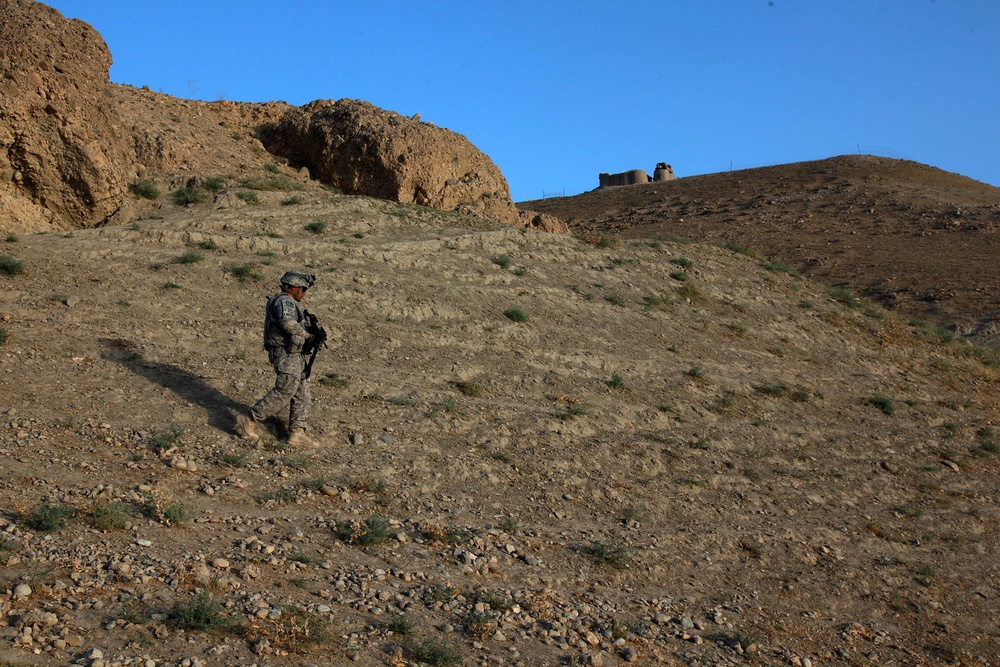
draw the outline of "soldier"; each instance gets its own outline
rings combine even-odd
[[[306,316],[299,304],[308,289],[315,281],[315,276],[295,269],[286,272],[280,279],[281,293],[270,297],[266,302],[264,329],[264,346],[276,374],[275,386],[246,413],[237,417],[237,432],[246,439],[254,441],[260,440],[255,424],[276,413],[286,405],[290,408],[288,444],[295,446],[317,447],[318,443],[306,434],[307,424],[311,401],[308,377],[304,374],[306,360],[302,352],[303,346],[313,337],[306,328]]]

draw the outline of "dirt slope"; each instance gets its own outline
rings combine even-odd
[[[637,186],[599,189],[578,196],[527,202],[518,205],[562,218],[577,232],[611,234],[625,238],[680,237],[716,244],[733,244],[783,262],[811,278],[848,287],[893,308],[976,337],[981,342],[1000,345],[1000,221],[1000,189],[915,162],[865,156],[843,156],[825,160],[699,176]]]
[[[0,662],[13,665],[228,665],[581,664],[998,665],[1000,419],[997,360],[867,305],[852,307],[811,283],[714,245],[627,241],[599,248],[567,235],[548,235],[373,199],[309,191],[298,205],[280,205],[281,192],[255,206],[163,205],[154,217],[106,228],[6,238],[0,253],[23,264],[23,272],[0,276],[0,512]],[[314,453],[286,449],[280,423],[260,447],[248,447],[230,435],[234,414],[263,393],[272,377],[260,350],[261,307],[283,270],[310,266],[320,277],[306,301],[332,332],[333,347],[318,360],[314,433],[324,445]],[[75,512],[60,530],[49,527],[63,503]]]

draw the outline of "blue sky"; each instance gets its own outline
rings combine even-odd
[[[639,0],[633,2],[517,0],[283,0],[48,0],[66,16],[86,21],[102,34],[114,58],[110,79],[191,99],[250,101],[282,100],[299,106],[315,99],[356,98],[460,132],[494,160],[507,178],[515,201],[597,188],[599,173],[653,168],[658,161],[669,162],[679,177],[860,153],[914,160],[1000,186],[1000,1],[988,0]]]

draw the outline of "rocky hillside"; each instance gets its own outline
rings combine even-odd
[[[125,225],[0,239],[0,512],[0,663],[7,665],[172,666],[353,664],[376,665],[999,665],[1000,527],[1000,359],[836,290],[828,290],[769,263],[711,245],[544,234],[423,207],[313,190],[299,204],[263,201],[249,208],[170,205]],[[280,420],[257,447],[232,436],[233,416],[259,397],[274,378],[260,349],[261,307],[284,269],[308,266],[320,279],[305,301],[333,333],[314,374],[316,452],[288,449]]]
[[[982,343],[1000,347],[1000,225],[1000,189],[915,162],[865,156],[844,156],[825,160],[690,177],[662,183],[600,189],[577,196],[525,202],[520,206],[558,216],[580,234],[605,234],[625,238],[684,238],[737,248],[785,265],[814,279],[849,288],[874,299],[888,307],[956,331]]]
[[[96,227],[129,219],[142,212],[144,195],[195,189],[205,183],[241,185],[244,190],[315,189],[325,186],[347,192],[469,213],[508,223],[557,231],[566,229],[555,219],[518,211],[512,204],[508,185],[496,165],[460,134],[355,100],[318,101],[301,108],[282,103],[192,102],[109,82],[110,52],[98,33],[80,20],[66,20],[57,10],[30,0],[0,0],[0,231],[19,233]],[[274,169],[273,175],[261,174],[263,168]],[[178,195],[185,202],[190,192]]]

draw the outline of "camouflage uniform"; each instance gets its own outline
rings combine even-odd
[[[264,346],[276,374],[275,386],[250,409],[250,416],[255,422],[259,422],[276,413],[286,405],[290,405],[289,429],[306,429],[311,405],[311,395],[308,379],[302,377],[306,360],[300,353],[308,335],[303,325],[304,315],[297,302],[289,294],[282,293],[268,298],[265,312],[264,335]]]

